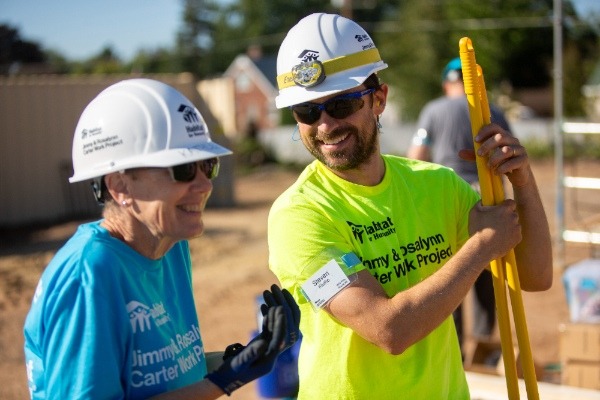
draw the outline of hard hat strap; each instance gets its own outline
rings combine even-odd
[[[377,48],[372,48],[370,49],[335,58],[322,62],[323,69],[322,73],[327,76],[364,65],[381,61],[381,57]],[[287,72],[277,76],[277,82],[280,90],[290,87],[295,86],[299,84],[294,77],[294,72]],[[322,80],[321,78],[317,84]]]

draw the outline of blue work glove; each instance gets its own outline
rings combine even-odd
[[[286,288],[282,290],[276,285],[271,285],[271,291],[266,290],[263,292],[263,296],[265,304],[261,304],[261,312],[264,317],[271,307],[282,306],[286,316],[287,326],[287,333],[282,351],[291,347],[300,339],[300,331],[299,327],[300,321],[300,309],[292,296]]]
[[[245,384],[254,380],[270,372],[274,365],[286,338],[287,323],[283,306],[271,307],[263,318],[263,331],[245,347],[238,344],[228,346],[223,364],[216,370],[205,376],[228,395]]]

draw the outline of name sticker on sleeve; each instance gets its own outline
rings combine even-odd
[[[330,299],[351,283],[351,281],[340,266],[335,259],[332,259],[314,274],[301,286],[303,294],[316,310],[320,309],[327,304]]]

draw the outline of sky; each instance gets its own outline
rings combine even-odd
[[[175,41],[177,33],[181,26],[180,22],[183,6],[183,0],[0,0],[0,24],[7,24],[18,30],[21,39],[37,43],[44,49],[56,50],[69,60],[82,60],[96,55],[109,45],[122,60],[129,60],[141,49],[153,50],[160,47],[171,47]]]
[[[171,47],[175,41],[180,25],[183,4],[183,0],[0,0],[0,24],[7,24],[17,29],[22,40],[38,43],[46,50],[55,50],[70,60],[82,60],[96,55],[109,45],[122,60],[128,61],[141,49],[153,50],[162,47]],[[592,11],[600,16],[600,0],[573,0],[577,10],[585,15]]]

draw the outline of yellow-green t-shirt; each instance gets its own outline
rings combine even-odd
[[[303,336],[298,365],[300,381],[299,399],[468,399],[469,395],[453,319],[449,317],[426,337],[399,355],[392,355],[365,340],[324,311],[315,312],[300,293],[299,287],[333,256],[352,251],[362,260],[356,270],[367,269],[382,285],[387,294],[391,296],[415,285],[437,271],[468,239],[468,212],[479,198],[469,185],[448,168],[433,164],[385,155],[386,173],[381,183],[375,186],[356,185],[339,178],[316,161],[307,166],[296,182],[275,201],[270,212],[268,234],[271,270],[299,302],[302,314],[301,329]],[[416,324],[415,320],[407,320],[406,324]]]

